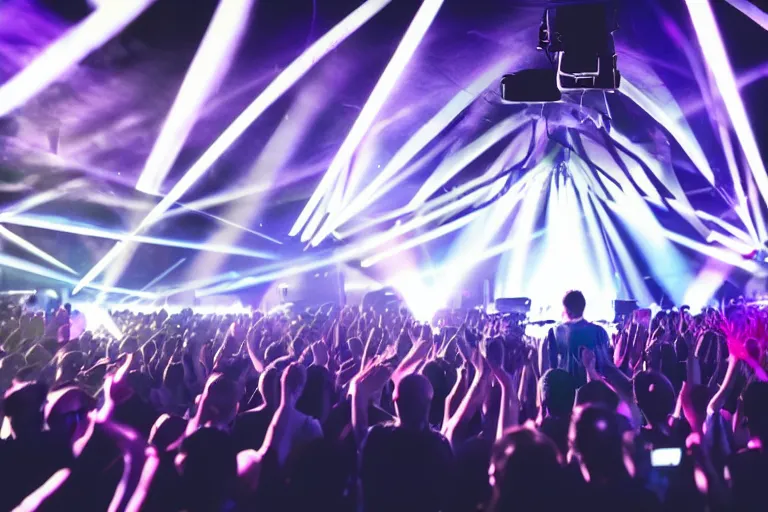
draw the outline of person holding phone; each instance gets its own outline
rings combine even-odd
[[[602,348],[607,348],[609,343],[608,335],[604,328],[596,324],[587,321],[583,318],[586,305],[586,300],[581,291],[573,290],[566,293],[563,299],[564,314],[564,321],[549,330],[546,341],[548,346],[550,367],[563,369],[572,375],[576,388],[580,387],[587,382],[586,371],[581,361],[581,349],[586,348],[600,354]]]

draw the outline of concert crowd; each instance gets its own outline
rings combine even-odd
[[[583,318],[587,299],[575,290],[563,297],[563,321],[535,340],[516,318],[473,311],[445,315],[438,327],[417,322],[404,307],[381,311],[329,304],[311,310],[220,314],[112,311],[98,325],[82,326],[82,315],[67,305],[45,313],[8,300],[0,304],[0,417],[0,511],[276,511],[390,512],[551,511],[768,511],[768,375],[768,309],[738,302],[695,314],[684,307],[654,314],[640,309],[620,323],[613,334]]]

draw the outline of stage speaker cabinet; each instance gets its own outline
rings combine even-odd
[[[613,305],[615,316],[614,321],[619,321],[625,318],[633,312],[639,308],[638,304],[636,300],[614,300]]]
[[[495,300],[495,304],[496,310],[500,313],[516,313],[526,315],[530,312],[531,306],[531,299],[524,297],[517,298],[500,298]]]

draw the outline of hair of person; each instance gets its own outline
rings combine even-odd
[[[235,490],[237,478],[237,452],[232,438],[226,433],[214,428],[201,428],[182,440],[180,447],[181,458],[179,466],[188,510],[219,510],[222,504]]]
[[[613,473],[619,468],[624,467],[623,434],[618,415],[615,411],[599,405],[590,404],[575,409],[572,419],[569,434],[569,441],[571,448],[591,474],[596,473],[606,476],[620,476],[620,473]]]
[[[284,371],[281,379],[282,387],[284,392],[294,396],[300,396],[303,390],[307,380],[307,374],[306,369],[302,365],[295,363],[291,363]]]
[[[505,433],[503,437],[496,442],[491,453],[491,481],[493,486],[491,502],[488,510],[492,512],[502,512],[508,510],[555,510],[557,503],[565,496],[560,486],[564,482],[563,478],[562,459],[557,448],[549,438],[535,430],[523,427],[514,427]]]
[[[186,421],[179,416],[167,414],[162,414],[155,422],[151,429],[148,441],[151,445],[156,447],[159,451],[164,451],[183,436],[186,426]]]
[[[636,402],[650,424],[657,424],[665,422],[670,414],[674,411],[676,400],[676,396],[675,391],[672,385],[665,375],[657,371],[651,370],[638,372],[633,379],[633,389]]]
[[[302,393],[297,402],[296,407],[300,411],[323,422],[326,418],[331,406],[332,395],[334,391],[334,387],[333,380],[330,373],[327,368],[320,366],[310,366],[306,371],[306,381]]]
[[[571,290],[566,293],[563,299],[563,304],[567,316],[571,319],[581,318],[583,316],[586,305],[586,300],[582,292],[575,290]]]
[[[263,403],[271,407],[277,407],[280,399],[280,379],[281,373],[273,364],[265,368],[263,372],[259,375],[258,388]]]
[[[549,414],[559,417],[569,417],[573,408],[576,395],[576,390],[573,377],[566,371],[561,369],[548,369],[541,377],[539,381],[539,388],[542,405],[546,408]]]
[[[400,424],[404,426],[425,426],[428,422],[431,401],[433,397],[433,391],[432,386],[428,379],[422,375],[414,373],[404,377],[398,382],[393,396],[395,403]]]
[[[742,399],[745,416],[747,421],[747,426],[751,435],[760,438],[761,441],[768,442],[768,382],[752,381],[746,388],[742,394]]]
[[[613,411],[617,409],[620,403],[620,399],[616,392],[612,389],[604,382],[600,380],[596,380],[587,383],[579,388],[576,392],[575,405],[580,406],[591,404],[602,406]]]

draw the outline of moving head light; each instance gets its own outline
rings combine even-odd
[[[578,90],[614,90],[619,87],[621,78],[618,68],[613,33],[618,29],[617,10],[614,2],[599,2],[564,5],[545,9],[539,33],[538,49],[544,51],[550,61],[551,69],[526,70],[503,76],[501,83],[501,92],[504,102],[550,102],[560,100],[563,92]]]

